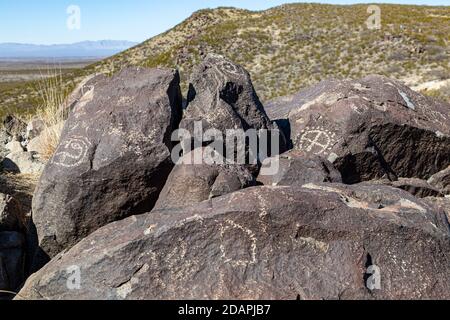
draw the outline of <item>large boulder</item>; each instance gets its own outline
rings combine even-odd
[[[225,140],[227,136],[227,130],[242,130],[246,131],[250,129],[260,130],[261,129],[278,130],[277,124],[270,121],[257,95],[248,72],[242,67],[219,55],[213,54],[208,54],[201,64],[196,67],[191,75],[187,106],[179,127],[188,131],[193,139],[200,137],[196,136],[195,123],[201,124],[202,134],[211,129],[219,130]],[[273,153],[284,151],[286,144],[284,136],[280,130],[278,137],[281,151],[273,150]],[[208,143],[208,137],[201,142]]]
[[[214,54],[208,54],[201,64],[196,67],[193,72],[190,79],[190,87],[188,95],[188,105],[181,123],[179,127],[193,131],[195,121],[202,121],[204,130],[212,128],[217,129],[224,132],[228,129],[266,129],[272,126],[271,122],[267,116],[261,103],[253,87],[249,73],[242,67],[232,62],[225,57]]]
[[[60,254],[42,269],[30,277],[19,295],[27,299],[450,299],[450,276],[449,272],[450,246],[449,224],[444,214],[402,190],[380,185],[309,184],[303,187],[256,187],[243,190],[192,206],[169,210],[156,210],[149,214],[131,217],[108,225],[95,232],[68,251]],[[77,280],[80,285],[74,290]]]
[[[92,232],[110,222],[151,210],[173,166],[171,159],[171,132],[178,127],[181,116],[181,97],[178,72],[174,70],[131,67],[123,70],[111,78],[102,76],[76,103],[65,124],[58,147],[53,156],[46,166],[36,190],[33,200],[33,219],[36,226],[41,248],[51,257],[62,250],[70,247]]]
[[[317,182],[331,182],[338,183],[342,182],[342,178],[340,172],[326,159],[320,156],[315,156],[305,155],[304,151],[292,150],[277,157],[268,158],[263,162],[262,167],[263,171],[258,177],[258,181],[264,185],[275,186],[301,186],[308,183]],[[267,168],[268,175],[263,172]]]
[[[445,194],[450,195],[450,166],[445,169],[433,175],[428,181],[428,183],[432,185],[438,189]]]
[[[369,76],[358,81],[347,81],[327,80],[290,97],[280,98],[266,105],[266,111],[272,119],[289,120],[289,125],[285,129],[291,133],[290,137],[295,148],[312,155],[320,155],[329,159],[341,172],[345,183],[355,183],[367,180],[387,178],[393,180],[398,177],[427,179],[450,165],[450,105],[426,97],[410,89],[399,82],[380,76]]]
[[[254,186],[256,181],[252,174],[243,165],[231,164],[219,164],[215,161],[214,152],[207,147],[205,148],[198,148],[191,152],[181,158],[171,173],[155,207],[162,208],[181,207],[201,202],[209,199],[227,194],[250,186]],[[195,160],[201,160],[198,164]]]
[[[20,151],[16,152],[9,153],[5,158],[2,163],[3,170],[9,172],[13,173],[34,174],[39,174],[44,170],[45,163],[41,161],[38,155],[34,152],[29,152]]]

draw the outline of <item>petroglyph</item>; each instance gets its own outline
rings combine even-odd
[[[131,107],[134,101],[134,98],[129,96],[123,96],[119,98],[118,103],[119,106],[127,106]]]
[[[314,249],[322,252],[325,253],[329,250],[329,245],[326,243],[315,239],[310,237],[298,237],[300,238],[296,239],[298,242],[305,245],[313,248]]]
[[[230,76],[239,76],[243,74],[242,70],[236,65],[233,64],[227,61],[223,61],[220,65],[220,71]]]
[[[74,113],[77,118],[85,113],[84,107],[94,99],[94,88],[92,85],[83,95],[75,106],[73,112],[74,110]]]
[[[257,252],[257,239],[253,231],[247,228],[242,226],[231,220],[226,220],[225,223],[227,224],[221,224],[220,229],[221,244],[220,245],[221,256],[225,263],[228,263],[235,267],[252,265],[257,263],[256,250]],[[239,247],[226,248],[230,246],[230,244],[225,242],[225,236],[226,232],[232,232],[237,231],[242,233],[243,235],[242,239],[246,241],[245,245],[248,247]],[[243,254],[250,256],[246,259],[237,257],[241,252],[241,255],[244,251],[248,251]]]
[[[416,107],[415,106],[411,101],[407,95],[407,94],[399,90],[398,91],[399,93],[402,97],[406,104],[408,108],[412,110],[416,110]]]
[[[61,143],[51,161],[54,164],[60,166],[69,168],[78,166],[86,160],[88,153],[88,151],[91,146],[91,144],[87,138],[78,136],[73,136],[73,137],[66,139]]]
[[[335,133],[320,127],[307,127],[302,131],[297,139],[299,139],[299,143],[300,149],[310,153],[317,155],[323,154],[330,150],[333,145],[335,141]]]

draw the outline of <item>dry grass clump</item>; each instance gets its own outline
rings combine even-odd
[[[36,115],[32,118],[40,120],[44,123],[44,130],[38,139],[36,146],[38,152],[42,160],[47,161],[51,158],[59,142],[60,136],[64,122],[67,117],[68,110],[64,106],[68,93],[64,86],[61,72],[49,71],[54,73],[49,76],[43,77],[38,86],[38,90],[40,94],[41,103],[37,110]]]

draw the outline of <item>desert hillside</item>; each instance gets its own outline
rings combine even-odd
[[[63,84],[69,90],[85,75],[100,72],[113,73],[128,65],[177,67],[181,72],[183,93],[186,93],[188,75],[204,54],[211,52],[222,54],[245,67],[252,75],[256,90],[263,101],[289,94],[328,78],[358,78],[371,74],[379,74],[400,80],[416,89],[444,99],[449,99],[450,59],[450,7],[390,5],[381,5],[381,30],[369,30],[365,24],[369,16],[367,5],[342,6],[315,4],[290,4],[259,12],[228,8],[199,11],[172,29],[122,53],[83,69],[65,74]],[[11,86],[0,89],[0,110],[12,110],[22,112],[33,109],[40,101],[38,91],[39,86],[34,82]]]

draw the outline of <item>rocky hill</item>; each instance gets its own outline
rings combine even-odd
[[[450,7],[411,6],[397,5],[380,5],[382,22],[380,30],[369,30],[365,23],[370,15],[367,11],[368,5],[339,6],[316,4],[290,4],[259,12],[228,8],[199,11],[172,29],[122,53],[74,73],[66,75],[64,85],[70,89],[85,75],[100,72],[112,73],[126,66],[135,65],[151,67],[162,66],[180,69],[182,76],[181,83],[184,94],[187,88],[186,76],[207,52],[213,52],[227,56],[249,70],[261,99],[265,101],[295,92],[300,89],[328,78],[357,78],[372,74],[379,74],[400,80],[411,86],[422,85],[422,89],[431,88],[428,93],[449,100],[450,58]],[[21,109],[40,103],[35,92],[36,85],[29,83],[19,87],[7,88],[0,92],[0,108]]]

